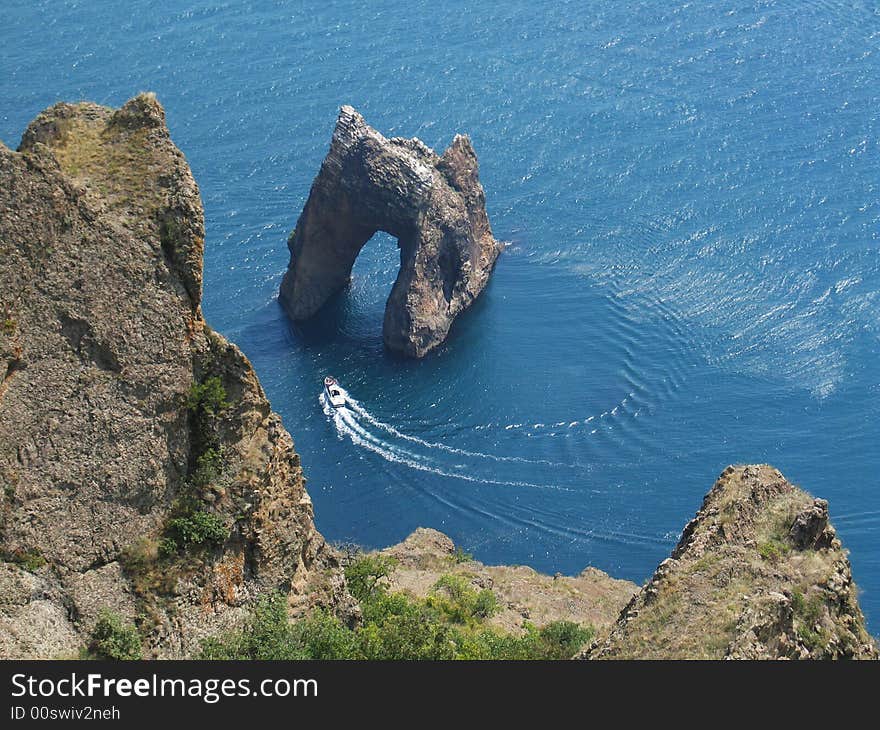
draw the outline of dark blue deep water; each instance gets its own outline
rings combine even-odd
[[[378,546],[397,541],[418,525],[440,528],[484,561],[528,564],[544,571],[576,572],[588,564],[640,582],[666,554],[720,471],[730,462],[771,462],[807,490],[831,500],[832,516],[850,552],[873,632],[880,628],[880,418],[880,250],[880,5],[856,0],[569,2],[441,3],[113,2],[5,0],[0,41],[0,138],[14,148],[30,118],[57,100],[88,99],[117,106],[142,89],[156,91],[202,189],[208,225],[204,309],[209,322],[246,351],[304,458],[319,528],[329,537]],[[352,287],[309,328],[292,328],[275,297],[288,257],[286,241],[328,145],[338,105],[352,103],[386,135],[416,135],[439,151],[460,131],[473,136],[496,237],[510,242],[488,289],[440,352],[419,363],[386,357],[381,346],[382,311],[398,262],[394,239],[377,235],[357,260]],[[360,406],[335,423],[317,403],[322,374],[337,374]]]

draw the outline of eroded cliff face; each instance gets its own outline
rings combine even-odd
[[[18,152],[0,147],[0,558],[0,657],[49,657],[77,655],[102,609],[108,608],[139,624],[147,656],[187,656],[200,638],[236,624],[255,595],[272,589],[288,592],[294,613],[318,601],[350,617],[355,611],[334,554],[315,530],[299,458],[278,416],[272,411],[247,357],[205,324],[200,308],[204,223],[199,191],[183,156],[170,139],[162,106],[150,95],[137,96],[118,111],[88,103],[56,105],[40,115],[26,130]],[[168,541],[172,519],[196,517],[213,530],[207,543],[179,528],[176,550]]]
[[[581,658],[598,659],[878,659],[877,645],[866,631],[847,555],[828,519],[828,504],[791,485],[779,471],[768,465],[728,466],[706,497],[696,517],[686,526],[676,548],[622,612],[617,621]]]
[[[441,157],[417,139],[386,138],[367,125],[362,116],[349,106],[341,107],[329,151],[312,186],[309,197],[289,242],[291,260],[280,290],[281,302],[294,320],[308,319],[347,284],[358,252],[379,229],[397,237],[400,250],[400,270],[387,302],[383,325],[383,340],[390,350],[410,357],[421,357],[444,341],[454,320],[483,291],[502,246],[493,238],[485,207],[485,194],[479,181],[477,157],[467,136],[458,135]]]

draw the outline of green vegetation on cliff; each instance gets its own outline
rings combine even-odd
[[[160,558],[170,559],[180,550],[221,545],[229,536],[229,529],[221,517],[205,510],[205,499],[223,470],[222,449],[218,432],[218,418],[230,405],[221,379],[215,375],[193,383],[185,401],[191,418],[191,436],[195,453],[194,464],[187,481],[172,508],[171,514],[158,547]]]
[[[485,623],[497,607],[497,598],[489,589],[477,590],[459,575],[443,576],[424,599],[387,590],[386,580],[395,563],[385,556],[367,555],[352,562],[345,571],[351,591],[361,604],[363,620],[352,629],[332,615],[318,610],[302,620],[290,622],[284,595],[274,593],[258,602],[248,622],[242,630],[202,642],[201,659],[346,659],[409,660],[568,659],[593,637],[593,629],[566,621],[555,621],[541,628],[527,625],[522,635],[505,632]]]
[[[142,658],[142,648],[140,636],[134,625],[125,623],[119,615],[109,611],[103,610],[93,630],[88,650],[83,658],[118,660],[138,660]]]
[[[228,537],[229,532],[220,517],[203,511],[196,511],[191,513],[174,518],[169,521],[166,531],[169,536],[164,540],[173,540],[176,545],[184,548],[203,545],[220,544]]]
[[[47,564],[46,560],[38,549],[34,548],[30,548],[22,549],[20,548],[12,551],[0,550],[0,560],[14,564],[30,572],[38,570]]]

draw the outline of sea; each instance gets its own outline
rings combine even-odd
[[[423,525],[443,531],[479,560],[574,575],[588,565],[641,583],[666,556],[721,471],[730,463],[770,462],[810,493],[829,499],[833,522],[849,552],[871,631],[880,633],[880,138],[880,4],[858,0],[678,0],[447,2],[288,2],[4,0],[0,48],[0,139],[13,148],[33,116],[58,100],[89,100],[117,107],[140,91],[155,91],[166,109],[169,127],[199,181],[206,212],[204,311],[208,322],[246,352],[302,456],[318,527],[329,540],[386,547]],[[400,261],[395,239],[380,232],[367,244],[354,265],[352,283],[311,322],[296,326],[284,315],[276,294],[289,257],[286,243],[324,156],[341,104],[352,104],[386,136],[416,136],[441,153],[459,132],[474,141],[494,235],[508,244],[486,289],[439,350],[420,361],[400,360],[382,350],[382,315]],[[352,399],[345,413],[327,411],[318,399],[325,374],[336,375]]]

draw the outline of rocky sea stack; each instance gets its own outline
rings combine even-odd
[[[199,191],[184,157],[170,139],[162,106],[145,93],[116,110],[89,103],[56,104],[28,126],[17,153],[0,144],[0,546],[0,658],[70,657],[82,650],[104,610],[137,625],[147,657],[191,656],[201,638],[237,624],[257,594],[280,590],[296,612],[318,601],[344,614],[352,607],[338,563],[315,528],[298,455],[243,353],[206,325],[200,310],[204,224]]]
[[[366,124],[362,116],[350,106],[341,107],[329,151],[312,186],[309,197],[288,243],[292,259],[279,291],[282,304],[294,320],[308,319],[348,283],[357,254],[377,231],[382,230],[397,238],[400,249],[400,269],[386,305],[383,326],[384,343],[390,351],[420,358],[444,341],[455,318],[472,303],[486,285],[502,245],[493,237],[485,207],[485,194],[479,181],[477,157],[469,139],[459,134],[441,157],[417,139],[386,138]]]

